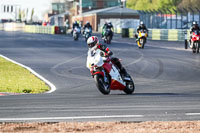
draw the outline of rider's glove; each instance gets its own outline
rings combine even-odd
[[[109,51],[108,50],[108,54],[107,52],[108,56],[114,55],[113,54],[113,52]]]

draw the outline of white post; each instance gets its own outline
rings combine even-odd
[[[82,14],[82,0],[79,0],[79,5],[80,9],[79,12],[81,16]]]
[[[121,0],[121,1],[123,4],[123,8],[126,8],[126,0]]]

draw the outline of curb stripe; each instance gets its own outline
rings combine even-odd
[[[200,115],[200,113],[186,113],[185,115],[189,116]]]
[[[9,61],[22,67],[26,69],[36,76],[37,77],[46,83],[51,89],[48,91],[44,93],[51,93],[55,91],[56,89],[56,88],[51,82],[47,80],[43,77],[37,73],[29,67],[26,66],[11,59],[2,55],[0,55],[0,57],[1,57]]]
[[[23,121],[38,120],[68,120],[83,119],[96,119],[111,118],[140,118],[145,116],[141,115],[114,115],[108,116],[104,115],[106,116],[85,116],[69,117],[51,117],[35,118],[0,118],[0,121]]]

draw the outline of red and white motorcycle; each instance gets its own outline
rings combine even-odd
[[[110,93],[110,90],[119,90],[123,91],[127,94],[131,94],[133,93],[135,88],[134,83],[130,75],[127,75],[126,78],[123,78],[119,72],[119,68],[114,65],[109,57],[105,57],[105,53],[98,49],[93,53],[90,51],[88,51],[87,64],[88,69],[90,69],[91,74],[93,77],[96,83],[96,85],[100,92],[105,95]]]

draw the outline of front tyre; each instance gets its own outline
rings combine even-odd
[[[200,43],[198,41],[197,46],[197,53],[199,53]]]
[[[146,42],[145,38],[143,38],[143,42],[141,47],[142,47],[143,50],[144,48],[145,42]]]
[[[194,41],[192,48],[193,53],[197,53],[196,52],[197,47],[196,49],[196,43]]]
[[[124,90],[125,93],[128,94],[132,94],[134,92],[135,88],[134,82],[131,77],[132,76],[129,76],[130,80],[125,81],[126,83],[126,88]]]
[[[94,76],[94,79],[96,83],[96,85],[99,90],[102,94],[107,95],[111,92],[110,91],[109,85],[106,85],[106,82],[105,84],[104,79],[102,75],[97,74],[97,75]]]
[[[74,40],[77,41],[78,40],[78,36],[80,35],[76,34],[74,36]]]

